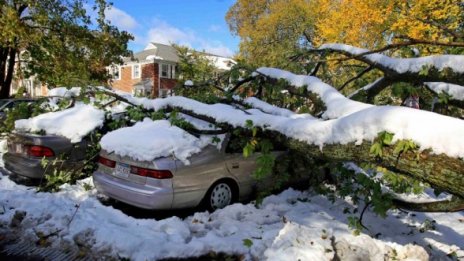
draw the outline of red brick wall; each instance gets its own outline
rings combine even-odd
[[[121,75],[120,80],[114,80],[111,84],[112,87],[118,90],[120,90],[126,92],[132,93],[133,86],[134,84],[139,82],[143,79],[139,78],[135,79],[132,79],[132,66],[122,66],[121,69]]]
[[[161,83],[161,88],[166,89],[173,89],[177,81],[173,79],[161,78],[159,82],[159,63],[151,63],[149,64],[143,64],[141,67],[141,78],[136,79],[132,79],[132,66],[127,66],[121,67],[121,80],[113,80],[111,86],[116,89],[119,90],[132,93],[133,85],[139,82],[144,79],[152,79],[153,87],[152,93],[154,97],[158,97],[159,92],[159,88],[158,84]]]
[[[142,78],[144,79],[149,78],[153,78],[155,73],[155,69],[154,68],[155,64],[149,63],[151,64],[146,64],[142,65]]]
[[[161,82],[160,82],[162,90],[163,89],[173,89],[175,86],[177,82],[175,79],[161,78]]]
[[[157,63],[153,64],[153,73],[154,71],[153,84],[152,97],[158,97],[159,89],[159,65],[160,64]]]

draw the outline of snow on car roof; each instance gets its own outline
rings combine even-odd
[[[138,122],[134,126],[122,128],[111,132],[103,136],[100,143],[102,148],[110,153],[113,152],[120,156],[128,156],[133,159],[141,161],[151,161],[160,157],[174,156],[185,164],[189,164],[188,158],[192,155],[201,151],[201,149],[210,144],[211,139],[204,139],[195,137],[184,130],[175,126],[172,126],[170,122],[166,120],[161,120],[153,121],[146,117],[142,122]]]
[[[97,128],[102,126],[105,118],[105,113],[90,105],[80,104],[76,104],[74,107],[61,111],[45,113],[35,117],[27,119],[17,120],[15,123],[15,129],[30,132],[44,131],[48,134],[53,134],[63,136],[71,140],[72,144],[78,142],[92,131]]]

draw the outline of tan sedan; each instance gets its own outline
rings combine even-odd
[[[231,148],[229,136],[223,142],[221,151],[213,146],[208,146],[199,153],[194,155],[190,158],[190,165],[185,165],[180,161],[171,157],[160,158],[150,162],[135,161],[130,158],[108,153],[102,149],[99,160],[99,168],[93,174],[94,183],[98,191],[110,197],[128,204],[147,209],[174,209],[194,207],[202,203],[210,210],[222,208],[234,202],[244,200],[250,197],[256,185],[256,181],[251,175],[256,168],[256,155],[245,159],[240,151],[235,151]],[[274,151],[275,156],[281,155],[286,152],[280,151]]]

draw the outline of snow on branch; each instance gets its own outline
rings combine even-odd
[[[438,94],[442,93],[443,92],[451,96],[450,97],[450,98],[455,100],[464,101],[464,86],[442,82],[426,82],[425,85],[434,92]]]
[[[342,44],[324,44],[319,47],[319,50],[324,50],[337,51],[358,59],[370,64],[390,70],[398,74],[411,73],[419,73],[425,68],[434,68],[440,71],[444,70],[446,68],[452,69],[455,73],[464,73],[464,56],[460,55],[438,55],[415,58],[394,58],[378,53],[362,55],[370,52],[369,50],[348,45]]]
[[[267,77],[286,80],[289,84],[298,88],[305,88],[309,91],[318,95],[325,104],[327,109],[322,116],[324,119],[333,119],[359,111],[374,106],[371,105],[351,100],[347,98],[331,86],[323,82],[315,76],[297,75],[290,72],[274,68],[269,68],[263,67],[256,70]]]
[[[215,119],[217,123],[225,123],[237,127],[245,127],[248,120],[252,120],[254,125],[278,132],[290,138],[319,146],[322,150],[326,144],[344,144],[353,143],[360,144],[364,141],[373,141],[381,131],[387,131],[395,134],[393,142],[405,139],[411,139],[419,146],[421,150],[430,149],[437,154],[443,153],[451,157],[464,157],[464,140],[460,137],[464,130],[464,122],[458,119],[420,110],[396,106],[368,106],[364,109],[358,110],[351,109],[354,113],[342,116],[337,119],[325,120],[310,118],[287,117],[263,113],[256,113],[249,109],[250,114],[226,104],[206,104],[183,97],[177,96],[152,100],[148,104],[150,108],[157,110],[169,108],[177,108]]]

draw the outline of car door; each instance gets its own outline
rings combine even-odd
[[[255,153],[250,156],[245,158],[243,155],[243,147],[246,142],[240,135],[229,134],[226,140],[224,146],[225,146],[224,153],[225,151],[224,161],[226,168],[235,178],[239,182],[240,192],[239,198],[241,199],[250,195],[254,188],[256,181],[252,176],[252,175],[256,168],[256,159],[259,155],[259,153]]]

